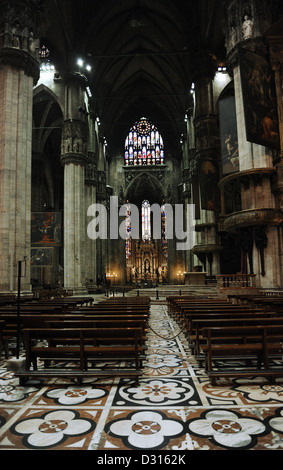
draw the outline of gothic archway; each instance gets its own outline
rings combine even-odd
[[[127,282],[140,286],[154,286],[160,283],[165,283],[167,279],[168,267],[168,255],[166,235],[166,216],[164,208],[165,197],[164,190],[157,178],[151,171],[141,173],[133,178],[126,191],[126,198],[129,203],[136,205],[140,212],[140,225],[139,229],[140,237],[139,241],[130,239],[126,241],[126,270]],[[153,219],[150,209],[154,204],[160,207],[160,238],[154,240],[154,234],[152,229]],[[150,225],[145,228],[145,224]]]
[[[31,284],[35,287],[60,287],[63,282],[62,274],[63,270],[63,245],[62,218],[64,178],[62,166],[60,162],[63,113],[59,101],[53,91],[43,85],[39,85],[34,91],[33,104],[32,176],[31,233]],[[53,236],[43,237],[47,229]]]

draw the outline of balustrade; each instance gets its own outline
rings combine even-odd
[[[217,278],[217,287],[221,289],[226,288],[256,288],[256,275],[254,274],[226,274],[224,275],[219,275]]]

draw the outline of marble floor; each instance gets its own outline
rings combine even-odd
[[[166,303],[161,300],[152,303],[147,345],[148,349],[142,377],[139,386],[128,380],[88,379],[79,386],[71,381],[55,378],[47,382],[31,380],[22,386],[7,368],[3,358],[0,364],[0,450],[88,450],[103,451],[110,455],[114,450],[157,451],[165,451],[189,455],[187,451],[213,450],[283,450],[283,378],[272,384],[263,379],[219,381],[215,387],[211,385],[204,371],[194,359],[183,334],[168,315]]]

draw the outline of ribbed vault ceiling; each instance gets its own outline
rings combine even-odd
[[[108,143],[110,152],[118,152],[123,146],[125,138],[132,124],[144,115],[157,125],[164,139],[165,143],[172,153],[176,153],[183,127],[185,113],[190,104],[190,90],[193,76],[192,61],[193,52],[201,47],[209,47],[210,51],[219,58],[224,55],[224,19],[222,1],[218,0],[77,0],[47,0],[46,5],[48,21],[45,25],[44,39],[54,58],[65,70],[76,67],[76,57],[84,57],[92,66],[92,71],[89,75],[90,84],[94,99],[95,109],[102,123],[103,131]]]

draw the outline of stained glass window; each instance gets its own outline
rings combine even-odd
[[[160,165],[164,164],[164,145],[162,137],[155,125],[150,122],[147,118],[141,118],[131,129],[129,134],[126,139],[125,144],[125,162],[126,166]]]
[[[148,242],[152,241],[151,215],[151,206],[148,200],[144,200],[141,207],[141,218],[142,240]],[[133,242],[132,241],[132,229],[131,210],[131,206],[127,201],[127,208],[125,221],[126,227],[126,260],[131,263],[132,259]],[[161,251],[164,262],[168,257],[167,229],[166,210],[166,205],[161,205]]]
[[[161,235],[162,253],[164,258],[168,258],[168,251],[167,236],[167,232],[166,213],[166,206],[164,205],[162,205],[161,210]]]
[[[126,226],[126,258],[127,260],[131,260],[132,254],[132,247],[131,228],[131,209],[130,204],[127,204]]]
[[[142,239],[145,240],[151,240],[151,214],[150,205],[148,201],[144,201],[142,205]]]

